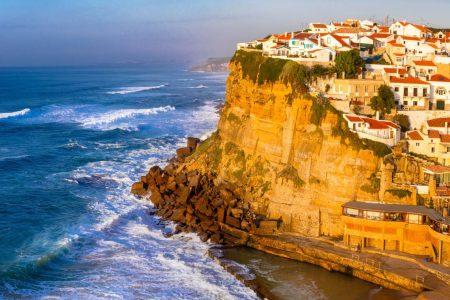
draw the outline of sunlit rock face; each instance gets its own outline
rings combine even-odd
[[[370,150],[365,150],[354,147],[346,137],[335,132],[339,122],[339,115],[334,111],[325,109],[319,122],[313,122],[318,110],[311,97],[292,92],[292,87],[280,81],[261,84],[256,83],[248,77],[244,78],[241,64],[231,62],[230,67],[230,74],[227,81],[226,102],[222,109],[217,133],[201,145],[185,164],[188,169],[194,169],[204,172],[217,172],[217,181],[228,181],[240,186],[240,196],[251,203],[255,211],[264,214],[270,218],[282,218],[282,230],[314,236],[323,235],[338,236],[342,234],[341,205],[349,200],[365,200],[378,201],[378,190],[371,188],[371,179],[377,175],[380,157]]]

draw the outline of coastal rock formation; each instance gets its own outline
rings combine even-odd
[[[263,74],[264,64],[273,62],[257,56],[250,57],[245,52],[238,52],[230,63],[230,73],[227,81],[226,102],[221,111],[218,130],[202,143],[177,150],[178,159],[163,170],[154,167],[141,181],[133,186],[133,192],[141,196],[148,191],[152,192],[151,199],[163,217],[175,220],[181,224],[181,228],[195,229],[203,234],[205,239],[214,235],[221,224],[247,232],[253,230],[269,231],[279,230],[313,236],[323,235],[342,236],[341,205],[349,200],[366,200],[377,201],[380,183],[376,181],[381,158],[389,152],[384,145],[360,139],[349,131],[341,115],[324,99],[306,94],[305,89],[281,78],[288,77],[297,66],[286,65],[280,69],[281,74]],[[256,214],[267,220],[257,229],[254,223]],[[224,238],[215,235],[213,240],[220,241]],[[269,80],[260,80],[263,75]],[[278,67],[270,65],[272,70]]]

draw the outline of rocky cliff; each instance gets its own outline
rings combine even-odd
[[[212,236],[223,223],[244,231],[251,232],[261,228],[259,220],[267,223],[262,227],[313,236],[323,235],[340,236],[343,231],[341,219],[341,204],[353,200],[365,200],[378,201],[380,187],[384,189],[384,181],[380,179],[381,159],[391,151],[385,145],[367,140],[362,140],[349,130],[341,114],[324,97],[309,95],[308,90],[318,79],[331,75],[331,70],[321,66],[307,67],[291,61],[268,58],[257,52],[238,51],[230,62],[230,72],[227,82],[225,106],[221,109],[218,130],[206,140],[198,144],[191,139],[186,148],[179,149],[177,156],[165,170],[153,169],[132,187],[135,193],[143,195],[150,191],[154,202],[162,216],[173,219],[189,230],[201,231],[206,239]],[[216,236],[216,240],[222,240],[222,236]],[[214,222],[205,222],[208,217]]]
[[[291,63],[278,63],[254,53],[237,52],[230,64],[230,73],[227,81],[226,102],[221,112],[217,132],[201,144],[192,156],[187,159],[184,165],[188,170],[197,170],[204,173],[213,171],[217,176],[216,182],[230,182],[240,187],[240,197],[250,203],[256,213],[265,215],[272,219],[282,219],[282,230],[316,236],[320,234],[338,236],[343,230],[340,220],[342,204],[353,199],[377,201],[379,185],[374,181],[381,157],[388,152],[383,145],[377,145],[368,141],[362,141],[349,132],[340,114],[324,100],[310,96],[301,87],[314,80],[307,72],[312,70],[302,69],[294,71],[294,80],[305,78],[301,85],[287,79],[293,73]],[[275,73],[263,74],[268,65]],[[268,80],[260,80],[263,75]]]

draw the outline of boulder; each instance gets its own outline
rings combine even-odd
[[[161,194],[157,191],[153,191],[151,194],[150,199],[153,204],[157,207],[160,207],[163,201],[163,198]]]
[[[243,210],[239,208],[231,208],[230,211],[231,211],[231,215],[236,218],[241,218],[243,214]]]
[[[238,228],[240,228],[241,223],[239,219],[235,218],[230,215],[229,214],[226,218],[226,219],[225,223],[231,226]]]
[[[185,215],[184,217],[185,211],[185,209],[183,208],[174,209],[170,219],[176,222],[184,222],[185,220]]]
[[[191,150],[187,147],[183,147],[176,150],[177,158],[181,161],[182,161],[186,158],[191,154]]]
[[[142,196],[146,194],[147,192],[145,188],[144,187],[144,183],[142,182],[134,182],[131,188],[131,193],[138,196]]]
[[[194,151],[197,147],[200,142],[200,139],[193,137],[188,137],[187,140],[187,147],[192,151]]]

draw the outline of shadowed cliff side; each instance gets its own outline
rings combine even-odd
[[[217,182],[226,181],[241,187],[239,197],[251,203],[255,212],[263,214],[272,219],[282,219],[282,230],[316,236],[320,234],[335,236],[341,235],[343,230],[340,219],[342,203],[352,200],[378,200],[378,186],[372,181],[378,171],[380,159],[390,151],[384,145],[359,138],[349,131],[341,115],[325,99],[315,98],[306,93],[309,86],[317,77],[329,75],[330,70],[320,67],[308,68],[294,62],[263,57],[260,53],[238,51],[231,61],[226,93],[226,103],[222,110],[217,132],[199,146],[192,156],[187,159],[185,166],[188,170],[197,170],[204,173],[213,172],[217,174]]]

